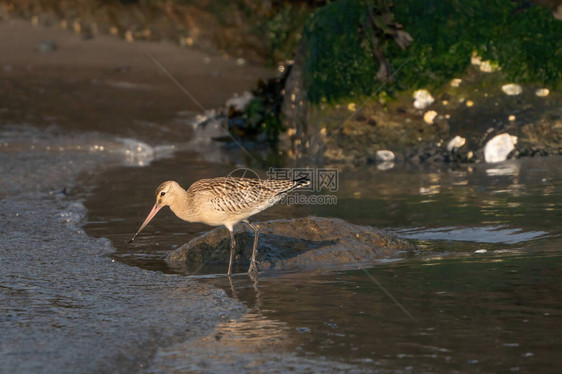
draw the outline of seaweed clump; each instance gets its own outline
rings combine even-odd
[[[484,2],[477,0],[456,1],[378,0],[338,0],[317,10],[304,28],[303,41],[305,48],[304,79],[309,101],[313,103],[339,101],[382,92],[386,94],[423,87],[438,87],[449,80],[466,72],[474,53],[500,67],[507,80],[522,83],[534,83],[557,89],[562,79],[562,22],[554,18],[549,9],[511,0],[493,0]]]

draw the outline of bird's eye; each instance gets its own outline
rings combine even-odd
[[[160,193],[160,196],[164,196],[166,193],[167,192],[163,191]]]

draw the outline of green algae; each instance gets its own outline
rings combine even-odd
[[[562,80],[562,22],[555,19],[547,9],[506,0],[480,1],[475,0],[419,1],[414,0],[386,1],[364,0],[360,1],[340,0],[329,4],[315,12],[305,27],[304,40],[306,51],[304,70],[305,82],[308,89],[308,100],[315,104],[323,101],[332,102],[372,95],[381,91],[391,94],[395,92],[423,87],[437,88],[454,77],[465,75],[473,51],[495,65],[499,65],[506,79],[514,82],[540,84],[553,88],[559,87]],[[397,40],[391,30],[401,26],[413,37],[413,42],[405,48]],[[377,74],[385,61],[390,62],[391,70],[384,79],[390,82],[384,86]]]

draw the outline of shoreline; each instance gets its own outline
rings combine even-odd
[[[86,220],[86,209],[80,201],[53,187],[62,181],[72,184],[84,169],[95,169],[119,162],[119,156],[99,157],[83,151],[49,151],[38,145],[33,152],[22,146],[25,140],[43,138],[43,145],[54,139],[43,131],[26,127],[25,131],[8,136],[5,127],[1,133],[4,144],[19,143],[12,148],[5,146],[0,155],[2,174],[9,176],[18,187],[0,201],[0,213],[2,220],[0,255],[3,270],[0,276],[0,296],[4,301],[5,317],[0,322],[4,337],[0,349],[0,372],[71,373],[79,367],[81,372],[131,372],[146,368],[152,357],[162,346],[208,335],[225,318],[238,318],[246,310],[241,303],[226,296],[223,290],[184,277],[172,276],[125,265],[112,259],[110,255],[115,249],[107,238],[96,239],[87,235],[82,227]],[[28,170],[41,170],[41,178],[26,178]],[[69,139],[74,143],[88,144],[88,137]],[[9,173],[23,168],[24,173]]]

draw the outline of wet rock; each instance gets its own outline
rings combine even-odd
[[[258,248],[258,259],[261,269],[287,270],[340,267],[347,265],[367,264],[382,259],[404,257],[407,253],[415,250],[415,246],[384,231],[370,227],[354,225],[340,219],[315,217],[306,217],[289,220],[276,220],[259,223],[260,232]],[[169,254],[168,261],[172,267],[181,267],[187,264],[207,262],[209,256],[213,256],[211,263],[228,264],[230,249],[230,239],[228,231],[222,226],[192,240]],[[254,238],[253,232],[244,225],[239,225],[235,233],[237,246],[236,251],[235,264],[248,266]]]
[[[50,40],[46,40],[39,43],[38,50],[43,53],[47,53],[54,52],[58,47],[56,43],[54,41]]]
[[[416,148],[411,149],[405,153],[405,159],[409,164],[418,165],[426,163],[427,164],[450,162],[453,160],[450,153],[444,149],[440,147],[428,145],[429,146],[423,146],[423,145]]]
[[[294,159],[301,159],[309,158],[310,163],[317,163],[322,156],[322,150],[325,149],[325,137],[319,134],[320,129],[325,126],[310,120],[310,116],[313,109],[309,103],[307,97],[307,90],[304,78],[305,57],[308,52],[302,42],[297,49],[293,63],[287,71],[288,75],[284,89],[285,93],[285,98],[282,102],[281,113],[282,123],[283,127],[287,129],[287,136],[280,140],[280,145],[287,150],[287,155]]]
[[[234,96],[226,101],[225,105],[227,108],[231,108],[234,110],[239,111],[241,112],[245,110],[252,100],[253,100],[254,96],[253,94],[247,91],[245,91],[242,95],[238,95]]]
[[[537,156],[554,155],[560,154],[562,151],[562,119],[553,119],[546,119],[527,124],[522,127],[521,136],[519,140],[517,148],[521,156],[533,157]]]
[[[484,155],[485,161],[489,163],[500,162],[506,160],[508,156],[515,148],[515,144],[517,144],[517,137],[508,134],[508,133],[504,133],[494,137],[489,141],[487,143],[484,148]]]

